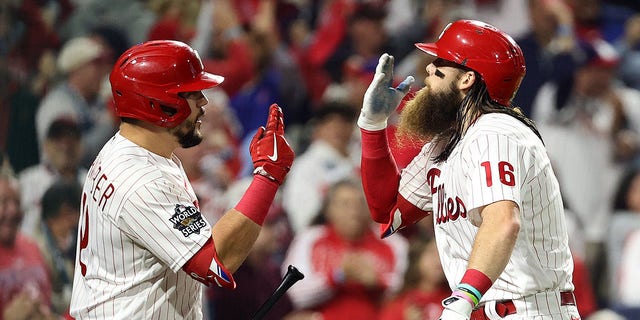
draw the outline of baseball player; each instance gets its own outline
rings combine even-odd
[[[181,42],[160,40],[146,42],[132,47],[119,58],[112,70],[110,80],[117,114],[121,119],[120,130],[105,145],[90,168],[83,188],[76,263],[70,313],[78,319],[202,319],[202,284],[227,288],[236,287],[232,274],[243,262],[257,237],[270,205],[294,158],[294,154],[284,138],[283,116],[279,106],[272,104],[266,126],[259,129],[250,144],[250,152],[255,168],[253,181],[235,208],[231,209],[212,227],[199,211],[198,201],[179,160],[172,151],[179,147],[186,148],[197,145],[202,139],[200,118],[204,115],[207,101],[201,90],[218,85],[224,78],[203,71],[203,65],[196,51]]]
[[[419,49],[436,59],[426,67],[425,85],[403,108],[397,134],[422,139],[425,143],[421,151],[406,168],[399,172],[390,153],[385,134],[388,116],[409,91],[414,77],[408,77],[395,88],[390,87],[393,77],[393,57],[382,54],[374,78],[366,93],[358,122],[362,135],[362,169],[363,183],[372,217],[381,227],[384,238],[428,215],[433,215],[434,228],[440,257],[452,294],[443,303],[442,320],[479,319],[580,319],[573,294],[572,273],[573,268],[559,188],[540,136],[532,122],[510,104],[526,72],[522,51],[511,37],[494,27],[480,21],[460,20],[448,25],[435,43],[417,43]]]

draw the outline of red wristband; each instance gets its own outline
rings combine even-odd
[[[475,269],[467,269],[460,283],[464,283],[473,286],[477,290],[483,295],[485,294],[488,289],[492,286],[492,282],[490,278],[480,271]]]
[[[245,192],[243,196],[235,207],[235,209],[259,225],[262,226],[276,193],[278,189],[278,184],[261,175],[254,175],[253,181]]]

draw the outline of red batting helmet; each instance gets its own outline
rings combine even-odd
[[[191,111],[187,101],[177,94],[181,92],[197,91],[216,86],[225,79],[221,76],[215,75],[203,71],[203,65],[196,51],[182,42],[166,40],[157,40],[144,42],[129,49],[120,56],[110,74],[110,81],[117,115],[121,117],[139,119],[160,126],[169,128],[174,127],[182,122],[190,115]]]
[[[521,49],[518,45],[510,36],[493,26],[480,21],[468,20],[459,20],[447,25],[435,43],[417,43],[416,47],[428,54],[465,66],[479,73],[486,85],[490,97],[495,101],[505,106],[509,106],[525,74],[525,60]]]

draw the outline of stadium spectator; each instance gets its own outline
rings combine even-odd
[[[68,314],[70,305],[75,262],[75,255],[77,230],[80,214],[80,207],[81,187],[77,181],[61,181],[56,182],[49,187],[42,197],[42,220],[40,237],[35,239],[38,244],[47,265],[52,287],[52,309],[55,314]]]
[[[238,15],[231,1],[227,0],[209,0],[202,2],[202,9],[198,15],[196,29],[193,39],[194,49],[198,51],[204,65],[205,70],[225,77],[225,81],[219,86],[226,92],[229,97],[233,97],[246,84],[255,76],[255,68],[246,32],[242,27],[238,19]]]
[[[381,312],[379,320],[409,320],[436,319],[442,313],[442,308],[441,301],[448,297],[451,293],[445,278],[440,261],[436,245],[433,239],[427,240],[423,239],[416,237],[411,239],[411,246],[409,251],[408,264],[408,268],[404,275],[403,285],[399,294],[391,300],[387,302]]]
[[[23,215],[20,206],[20,193],[19,186],[10,168],[4,163],[0,168],[0,257],[0,285],[2,289],[0,297],[0,319],[56,319],[50,308],[51,298],[51,285],[46,264],[38,247],[32,239],[19,232],[21,222]]]
[[[627,241],[632,233],[640,229],[640,167],[636,166],[630,166],[619,181],[617,186],[613,204],[613,212],[607,230],[605,242],[606,246],[607,280],[609,287],[602,289],[609,293],[606,303],[613,306],[632,298],[621,296],[622,291],[621,286],[631,279],[622,276],[621,262],[624,256],[630,252],[623,252],[627,247]],[[630,257],[625,258],[625,261],[630,262]]]
[[[616,49],[620,52],[621,60],[618,70],[618,77],[627,85],[633,88],[640,90],[640,14],[636,14],[628,19],[625,25],[625,31],[623,36],[615,43]]]
[[[382,300],[399,289],[402,283],[402,276],[406,268],[407,248],[407,241],[400,236],[383,240],[379,238],[369,219],[361,183],[353,180],[342,180],[332,185],[326,197],[318,218],[318,224],[295,235],[282,266],[284,273],[288,265],[294,265],[305,275],[305,279],[289,289],[288,294],[296,310],[290,319],[302,319],[306,316],[318,315],[325,320],[344,319],[346,314],[350,320],[375,319],[379,312]]]
[[[618,286],[618,292],[615,293],[618,298],[614,307],[621,313],[628,314],[630,319],[637,319],[640,314],[640,291],[637,284],[640,283],[640,273],[638,273],[638,264],[640,261],[640,229],[636,229],[628,234],[623,247],[620,264]]]
[[[79,37],[67,41],[58,56],[57,64],[60,72],[64,73],[64,80],[60,83],[42,99],[36,115],[36,126],[38,141],[42,148],[47,130],[53,121],[59,118],[67,117],[76,121],[80,127],[83,150],[82,162],[87,168],[104,144],[116,132],[115,117],[111,111],[107,109],[105,102],[99,94],[104,78],[108,73],[111,66],[105,59],[105,50],[97,41],[84,37]]]
[[[299,155],[294,163],[283,188],[283,203],[295,233],[299,233],[308,227],[320,209],[325,195],[330,185],[340,180],[357,176],[358,161],[352,149],[351,139],[353,134],[356,113],[353,107],[339,103],[329,103],[319,108],[310,122],[312,129],[312,135],[311,142],[307,149]]]
[[[597,291],[603,275],[601,252],[607,225],[610,217],[614,188],[623,168],[636,158],[638,150],[638,131],[640,127],[640,114],[636,107],[640,102],[640,92],[618,84],[614,79],[615,68],[619,62],[619,58],[612,46],[602,40],[579,43],[584,56],[573,78],[568,81],[555,83],[549,82],[542,86],[535,100],[532,115],[537,124],[557,173],[561,178],[560,183],[566,204],[579,216],[579,220],[589,222],[584,224],[584,233],[586,248],[585,262],[592,277],[592,282]]]
[[[570,7],[562,0],[545,1],[533,0],[528,0],[529,18],[531,26],[529,32],[516,40],[524,53],[526,68],[526,74],[514,99],[514,105],[520,108],[530,118],[532,105],[539,90],[545,83],[550,82],[555,83],[565,81],[572,77],[577,67],[578,62],[574,55],[576,44],[576,40],[573,29],[573,15]]]
[[[25,213],[21,231],[33,237],[37,237],[40,232],[41,214],[41,199],[46,190],[57,180],[72,182],[83,183],[88,170],[80,164],[82,154],[81,135],[79,127],[73,120],[62,118],[52,122],[47,132],[43,145],[43,157],[39,164],[24,169],[18,176],[22,191],[22,209]]]

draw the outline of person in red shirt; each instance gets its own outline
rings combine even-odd
[[[0,168],[0,258],[0,316],[0,320],[7,319],[55,319],[50,310],[51,286],[47,266],[36,243],[19,232],[23,214],[20,208],[20,199],[18,182],[6,166]]]
[[[384,297],[397,291],[402,282],[402,276],[406,267],[407,242],[404,238],[396,237],[380,240],[369,219],[361,183],[351,180],[343,180],[331,186],[317,220],[312,226],[303,232],[297,233],[290,246],[282,266],[295,265],[305,275],[305,279],[288,290],[288,294],[298,312],[286,319],[310,319],[321,315],[323,320],[341,319],[360,320],[376,318],[380,309],[380,304]]]
[[[404,276],[403,287],[398,295],[387,302],[383,308],[380,315],[379,320],[405,320],[436,319],[442,311],[441,301],[450,295],[451,291],[448,287],[440,261],[436,245],[434,239],[422,240],[416,237],[411,246],[409,253],[409,264]]]

